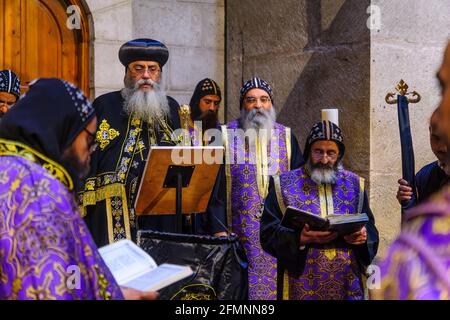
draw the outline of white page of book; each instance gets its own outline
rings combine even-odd
[[[113,244],[100,248],[99,251],[106,264],[111,271],[119,285],[121,285],[150,271],[158,267],[155,262],[149,255],[130,240],[122,240]]]
[[[182,279],[192,274],[192,270],[188,267],[170,264],[161,264],[159,267],[144,274],[125,283],[124,282],[124,286],[130,287],[138,290],[145,291],[149,290],[152,291],[156,291],[172,283]]]

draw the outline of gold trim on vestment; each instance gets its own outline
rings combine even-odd
[[[334,214],[334,208],[333,193],[331,184],[326,184],[325,187],[327,202],[327,215],[332,214]]]
[[[287,270],[284,270],[283,277],[283,295],[282,300],[289,300],[289,274]]]
[[[256,139],[256,169],[256,176],[257,180],[258,192],[262,200],[267,196],[268,188],[268,156],[267,143],[267,139],[260,139],[258,136]],[[251,149],[249,145],[249,154],[250,156]]]
[[[287,127],[285,129],[285,136],[286,146],[288,165],[288,171],[292,170],[291,169],[292,146],[291,145],[291,128]]]
[[[125,187],[123,187],[122,190],[122,209],[124,222],[125,226],[125,230],[126,238],[130,240],[131,240],[131,234],[130,223],[128,206]]]
[[[361,177],[359,177],[359,190],[360,190],[358,206],[358,213],[362,213],[362,211],[364,200],[365,181],[365,179]]]
[[[226,125],[222,125],[221,127],[222,129],[222,133],[223,143],[225,150],[225,165],[226,181],[227,213],[227,217],[228,229],[231,234],[232,230],[232,217],[231,196],[231,187],[232,189],[231,182],[232,184],[231,177],[231,163],[230,154],[231,150],[229,150],[229,145],[227,129]]]
[[[321,212],[321,216],[324,217],[327,215],[326,194],[325,196],[325,187],[323,184],[319,184],[318,186],[320,207]]]
[[[280,181],[280,177],[279,175],[275,175],[274,177],[273,175],[275,191],[278,204],[280,208],[283,215],[284,215],[287,209],[284,203],[282,194]]]
[[[108,232],[108,240],[110,244],[114,243],[113,221],[112,213],[111,198],[109,197],[105,199],[106,205],[107,226]]]
[[[72,191],[74,187],[73,182],[71,177],[64,167],[51,159],[30,147],[22,143],[15,141],[3,139],[0,139],[0,156],[18,156],[31,161],[40,165],[59,181],[64,184],[69,191]]]

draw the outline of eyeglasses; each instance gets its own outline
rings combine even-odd
[[[156,76],[160,74],[161,70],[158,66],[154,65],[147,66],[145,65],[137,64],[130,67],[133,72],[139,75],[143,75],[148,69],[148,73],[153,76]]]
[[[91,137],[89,138],[91,138],[88,143],[89,152],[92,153],[96,150],[98,146],[98,142],[96,141],[96,137],[95,133],[91,133],[90,131],[85,128],[82,129]]]
[[[0,105],[5,105],[10,108],[11,107],[16,103],[11,101],[0,100]]]
[[[258,98],[258,97],[249,96],[245,98],[245,102],[248,104],[252,105],[257,103],[258,99],[264,105],[270,102],[271,101],[270,97],[266,96],[262,96]]]
[[[330,150],[325,152],[325,151],[317,149],[313,150],[312,151],[312,156],[316,159],[321,159],[325,156],[331,160],[332,160],[336,159],[338,155],[336,151]]]

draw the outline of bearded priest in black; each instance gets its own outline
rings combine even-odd
[[[163,43],[150,39],[137,39],[126,43],[119,49],[119,60],[125,67],[124,89],[105,94],[95,99],[94,104],[98,120],[98,128],[95,136],[100,148],[92,155],[91,172],[80,193],[80,203],[85,220],[97,245],[102,246],[123,239],[136,240],[137,225],[142,228],[168,232],[175,231],[176,224],[175,215],[135,217],[134,205],[150,147],[156,145],[177,145],[173,131],[180,127],[178,112],[179,104],[172,98],[167,96],[161,86],[162,70],[169,57],[169,51]]]

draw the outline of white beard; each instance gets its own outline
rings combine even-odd
[[[150,122],[157,118],[162,118],[167,115],[169,115],[170,110],[166,94],[160,87],[158,83],[150,79],[146,80],[141,79],[135,83],[133,88],[127,87],[121,90],[122,95],[125,100],[124,105],[124,109],[129,115],[132,114],[145,121]],[[145,92],[139,89],[138,87],[143,84],[150,84],[154,87],[150,90]]]
[[[243,107],[241,111],[240,123],[242,128],[246,131],[254,131],[257,136],[262,139],[266,139],[269,143],[270,142],[273,132],[275,125],[276,119],[276,115],[275,108],[273,107],[268,110],[262,108],[258,110],[254,109],[248,111]],[[253,145],[255,142],[255,135],[249,135],[248,139],[250,145]]]
[[[274,107],[273,107],[268,110],[262,108],[258,110],[254,109],[248,111],[244,108],[242,108],[241,113],[241,125],[244,130],[253,129],[259,130],[260,129],[265,129],[269,131],[273,129],[275,124],[276,118],[276,113]]]
[[[338,178],[337,176],[337,172],[343,168],[341,164],[338,162],[335,164],[333,168],[317,168],[312,165],[309,159],[307,160],[306,166],[308,170],[310,173],[311,179],[317,184],[336,184]]]

